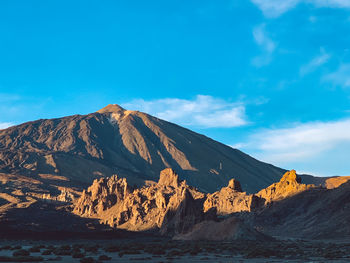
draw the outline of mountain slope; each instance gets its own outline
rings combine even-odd
[[[284,170],[259,161],[239,151],[182,127],[137,111],[128,111],[117,105],[109,105],[93,114],[68,116],[63,118],[39,120],[0,130],[0,172],[7,174],[23,175],[50,185],[77,187],[81,189],[89,185],[94,178],[116,174],[127,178],[131,184],[141,184],[148,180],[158,181],[159,171],[170,166],[184,178],[189,185],[197,187],[203,191],[213,192],[226,185],[231,178],[238,179],[248,192],[255,192],[279,180]]]
[[[318,239],[344,239],[349,240],[350,232],[349,224],[350,218],[350,182],[347,182],[334,189],[316,188],[312,188],[274,203],[256,215],[252,215],[255,221],[253,225],[262,230],[267,234],[275,236],[281,236],[297,238]]]

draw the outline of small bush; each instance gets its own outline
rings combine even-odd
[[[72,255],[72,251],[70,250],[64,250],[60,248],[56,249],[55,248],[54,253],[55,255],[64,256]]]
[[[117,246],[111,246],[104,249],[106,252],[119,252],[120,250],[121,249]]]
[[[10,250],[11,248],[11,246],[7,245],[0,248],[3,250]]]
[[[17,250],[13,252],[13,256],[15,257],[24,256],[29,256],[30,254],[30,252],[26,250],[22,249],[18,250]]]
[[[182,256],[183,254],[183,252],[179,250],[172,250],[168,252],[167,256],[171,257],[178,256]]]
[[[93,263],[96,261],[91,257],[85,257],[87,258],[83,258],[79,261],[82,263]]]
[[[72,254],[72,257],[75,258],[83,258],[86,256],[82,253],[80,252],[76,252]]]
[[[146,252],[153,255],[163,255],[165,254],[165,250],[161,248],[149,247],[145,249],[145,253]]]
[[[84,247],[84,249],[86,252],[97,253],[99,248],[99,246],[95,245],[97,246],[88,246]]]
[[[13,250],[18,250],[22,248],[22,246],[18,245],[16,246],[14,246],[10,249]]]
[[[113,259],[112,258],[106,255],[100,255],[98,259],[102,261],[105,261]]]
[[[59,248],[62,250],[71,250],[71,246],[69,245],[63,245]]]
[[[32,247],[28,250],[33,253],[40,252],[40,247],[36,246]]]
[[[52,250],[48,249],[46,250],[45,250],[40,254],[45,255],[51,255],[52,254]]]

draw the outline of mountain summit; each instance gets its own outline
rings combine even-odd
[[[97,111],[97,112],[102,114],[105,113],[122,113],[126,110],[119,105],[117,104],[110,104],[105,107]]]
[[[116,175],[127,178],[130,184],[143,184],[149,181],[158,181],[160,171],[166,168],[171,168],[181,175],[181,180],[186,180],[189,185],[194,186],[205,192],[213,192],[228,184],[230,179],[235,178],[241,182],[243,188],[250,193],[255,192],[279,180],[285,171],[272,165],[261,162],[238,150],[230,147],[187,129],[141,112],[127,110],[116,104],[111,104],[96,112],[86,115],[76,115],[54,119],[45,119],[29,122],[0,131],[0,173],[25,176],[51,186],[67,186],[81,189],[87,186],[96,178]]]

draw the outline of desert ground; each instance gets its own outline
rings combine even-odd
[[[164,238],[159,238],[141,237],[137,239],[101,240],[86,239],[66,240],[5,240],[1,241],[0,253],[0,262],[41,262],[45,261],[56,262],[157,262],[252,262],[350,262],[350,242],[320,242],[301,240],[291,240],[268,242],[245,241],[219,242],[200,241],[192,242],[175,241]]]

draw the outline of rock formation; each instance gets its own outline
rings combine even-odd
[[[158,183],[135,189],[130,188],[125,180],[116,176],[95,180],[92,185],[81,196],[75,203],[73,212],[81,216],[100,219],[100,221],[113,227],[133,231],[144,231],[151,230],[156,231],[163,235],[177,236],[178,239],[198,238],[199,232],[209,230],[205,227],[215,227],[204,236],[209,239],[219,239],[224,240],[244,238],[253,239],[260,238],[255,230],[250,230],[238,219],[229,219],[222,222],[217,222],[217,214],[229,214],[240,211],[249,211],[256,205],[258,198],[254,195],[248,195],[242,191],[240,184],[237,180],[231,179],[228,186],[213,194],[206,195],[187,185],[185,181],[180,181],[178,175],[172,169],[168,168],[160,172]],[[214,235],[225,231],[224,228],[228,228],[227,232],[222,238]],[[181,236],[187,233],[193,233],[186,236]]]
[[[86,191],[84,190],[80,198],[76,202],[74,212],[83,216],[91,217],[95,217],[102,213],[116,204],[124,201],[128,195],[131,191],[130,187],[127,183],[125,178],[118,178],[117,176],[113,176],[109,178],[102,178],[94,180],[93,184]]]
[[[257,196],[261,198],[265,199],[265,203],[269,203],[275,201],[280,200],[285,198],[315,187],[316,186],[309,184],[311,185],[302,184],[300,179],[297,175],[295,170],[291,170],[291,171],[285,173],[279,182],[273,184],[265,189],[263,189],[257,193]]]
[[[188,186],[185,181],[180,181],[176,173],[171,168],[161,171],[158,183],[140,188],[136,189],[131,189],[125,180],[114,176],[110,178],[103,178],[95,181],[82,195],[75,204],[73,212],[79,215],[87,217],[98,218],[104,223],[116,228],[125,229],[133,231],[141,231],[161,229],[162,234],[182,232],[188,230],[196,223],[204,219],[205,217],[202,207],[203,194]]]
[[[63,188],[58,196],[56,196],[49,194],[44,194],[42,195],[42,199],[44,199],[59,202],[69,203],[73,202],[76,197],[75,196],[73,193],[64,188]]]
[[[240,184],[237,180],[231,179],[227,187],[223,187],[220,191],[208,195],[204,203],[204,210],[205,212],[212,208],[216,207],[218,215],[224,215],[233,213],[238,212],[247,211],[251,211],[256,208],[262,203],[260,198],[253,194],[249,195],[242,191]]]
[[[173,169],[168,168],[161,171],[158,182],[139,188],[132,189],[128,184],[125,178],[112,177],[98,179],[87,189],[75,203],[73,212],[83,217],[98,218],[103,223],[115,228],[124,229],[132,231],[143,231],[152,230],[164,235],[176,236],[180,239],[198,238],[219,239],[226,240],[244,238],[241,236],[246,234],[246,238],[262,238],[253,228],[249,230],[245,223],[238,219],[226,219],[222,222],[218,222],[217,216],[225,216],[240,212],[251,212],[264,210],[264,205],[296,194],[312,188],[314,186],[301,184],[294,170],[287,172],[279,182],[273,184],[256,195],[243,192],[240,184],[236,179],[231,179],[227,186],[212,194],[203,194],[196,189],[187,185],[186,181],[181,181]],[[227,233],[221,237],[215,237],[226,229]]]
[[[342,185],[343,184],[348,183],[346,182],[350,181],[350,176],[337,176],[339,177],[334,177],[327,179],[325,183],[325,187],[328,189],[333,189],[338,187]]]

